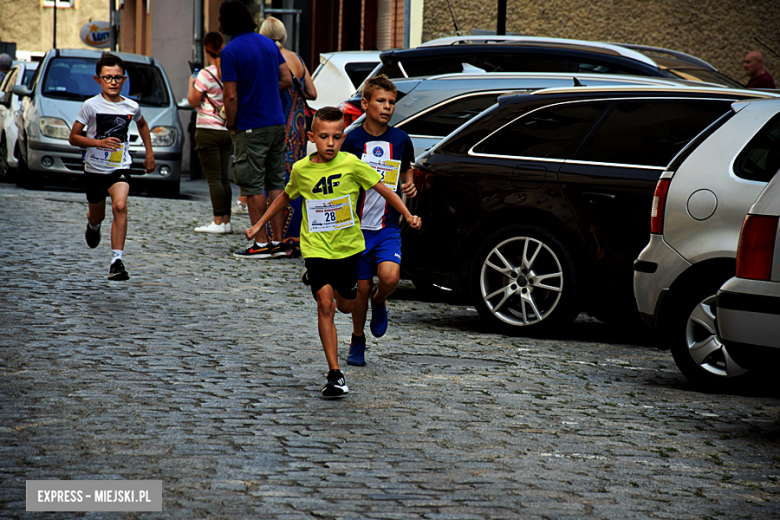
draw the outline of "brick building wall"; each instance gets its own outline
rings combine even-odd
[[[732,0],[603,0],[597,2],[582,2],[574,0],[548,0],[544,2],[533,2],[529,0],[507,0],[507,32],[536,36],[542,36],[659,46],[688,53],[706,60],[727,75],[742,82],[746,81],[741,65],[743,56],[754,48],[763,52],[767,69],[777,79],[780,75],[780,58],[775,57],[752,38],[757,38],[780,54],[780,1]],[[497,0],[481,2],[470,0],[449,0],[461,35],[471,34],[473,29],[496,30]],[[422,41],[456,34],[446,0],[425,0]]]

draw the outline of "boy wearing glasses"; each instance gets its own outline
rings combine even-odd
[[[124,62],[117,56],[105,52],[97,62],[95,81],[101,86],[101,93],[85,101],[73,125],[69,138],[70,145],[86,148],[84,182],[88,204],[87,226],[85,234],[86,242],[90,248],[97,248],[101,239],[100,226],[105,217],[106,195],[112,198],[113,223],[111,229],[112,256],[108,279],[115,281],[129,280],[129,276],[122,261],[123,251],[127,230],[127,205],[132,159],[129,153],[129,129],[131,120],[135,122],[146,151],[144,166],[147,173],[154,171],[156,165],[153,155],[149,127],[142,115],[138,103],[120,95],[126,78]],[[87,130],[86,137],[81,134],[86,126]]]

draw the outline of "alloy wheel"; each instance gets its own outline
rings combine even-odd
[[[694,362],[700,366],[703,370],[713,375],[721,377],[735,377],[743,374],[748,371],[736,363],[729,355],[725,347],[721,342],[717,335],[715,323],[715,309],[716,297],[713,295],[698,303],[689,316],[686,324],[685,337],[689,353]]]
[[[488,253],[483,262],[480,275],[480,285],[481,297],[492,314],[503,322],[515,326],[534,326],[552,314],[558,305],[563,290],[564,276],[561,263],[552,249],[544,243],[531,237],[513,237],[498,244]]]

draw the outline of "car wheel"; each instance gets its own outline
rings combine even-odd
[[[473,302],[481,317],[492,325],[507,333],[529,335],[542,333],[572,322],[579,313],[576,302],[577,281],[573,258],[561,241],[547,231],[534,226],[512,226],[489,237],[478,250],[470,271],[470,282]]]
[[[693,383],[710,390],[725,391],[734,390],[745,383],[749,375],[746,370],[733,360],[717,335],[715,323],[716,311],[716,292],[728,277],[717,280],[719,281],[687,285],[687,291],[677,291],[678,303],[671,310],[672,315],[668,318],[669,326],[662,329],[662,338],[668,341],[676,364],[683,374]]]
[[[179,180],[167,182],[151,184],[147,186],[147,192],[151,197],[168,198],[178,198],[180,191],[180,184]]]
[[[42,189],[43,185],[43,176],[39,173],[29,169],[25,160],[24,156],[20,153],[18,161],[18,168],[16,178],[16,185],[23,188],[33,190]]]
[[[0,140],[0,182],[11,182],[12,176],[12,172],[8,164],[8,153],[7,140],[4,135]]]

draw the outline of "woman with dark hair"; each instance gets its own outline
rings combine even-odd
[[[233,230],[230,222],[231,210],[232,192],[228,176],[228,171],[231,148],[231,139],[226,127],[226,120],[224,116],[220,53],[224,43],[223,37],[218,32],[210,32],[204,36],[203,43],[209,66],[201,70],[189,80],[188,99],[190,106],[197,109],[195,140],[199,159],[208,182],[213,212],[213,222],[193,229],[197,233],[231,234]]]
[[[266,36],[275,42],[283,56],[293,76],[293,85],[280,92],[286,123],[287,132],[285,161],[286,169],[286,181],[289,182],[293,164],[305,156],[307,147],[306,118],[305,110],[306,104],[305,99],[315,100],[317,96],[316,88],[302,59],[299,55],[283,47],[287,34],[284,24],[276,18],[270,16],[261,24],[260,34]],[[291,257],[300,256],[301,198],[291,201],[287,208],[286,217],[284,221],[283,240],[286,256]]]

